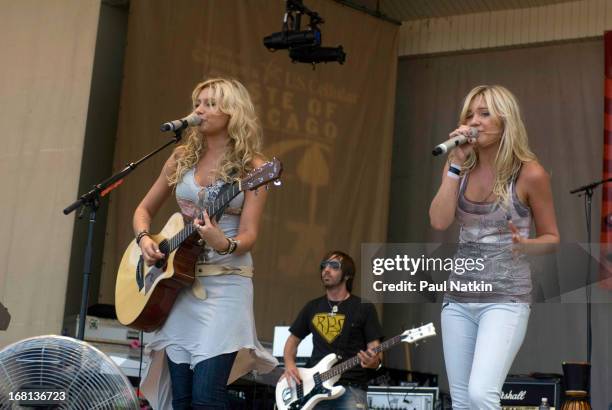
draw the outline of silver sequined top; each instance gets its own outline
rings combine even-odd
[[[468,200],[465,196],[465,192],[469,178],[469,173],[462,177],[455,216],[460,228],[458,249],[455,258],[470,258],[474,260],[481,257],[482,265],[478,265],[469,271],[455,268],[448,280],[462,285],[471,282],[475,284],[492,284],[492,291],[472,292],[453,290],[448,285],[446,299],[461,302],[529,302],[532,289],[530,267],[524,254],[513,254],[512,233],[508,225],[510,219],[523,237],[529,237],[532,218],[531,209],[521,202],[516,193],[515,180],[510,183],[510,196],[508,204],[491,202],[476,202]]]

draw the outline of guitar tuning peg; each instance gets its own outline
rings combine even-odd
[[[254,190],[254,195],[257,196],[258,196],[259,188],[258,188]]]
[[[268,191],[269,191],[270,187],[269,188],[269,184],[266,184],[265,186],[265,190]]]

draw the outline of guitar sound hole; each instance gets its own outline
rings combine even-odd
[[[140,256],[139,259],[136,270],[136,279],[137,285],[140,291],[144,286],[144,260],[142,256]]]

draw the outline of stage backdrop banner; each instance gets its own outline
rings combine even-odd
[[[3,57],[0,69],[0,123],[4,125],[0,165],[0,225],[2,229],[0,244],[2,263],[0,269],[0,301],[12,315],[8,330],[0,332],[0,348],[11,342],[37,335],[61,332],[62,326],[75,214],[63,216],[62,209],[77,198],[99,14],[101,1],[62,0],[42,1],[34,0],[12,1],[0,1],[0,15],[2,19],[2,33],[0,37],[0,53]]]
[[[210,77],[234,77],[243,82],[251,93],[263,125],[265,155],[279,157],[284,164],[283,187],[271,189],[254,253],[255,267],[255,313],[260,338],[271,341],[273,325],[290,323],[307,300],[323,293],[318,273],[319,258],[329,249],[341,249],[353,254],[359,267],[360,243],[382,241],[386,238],[397,57],[398,26],[383,21],[328,0],[309,0],[304,3],[326,20],[322,27],[324,46],[343,45],[347,55],[346,64],[329,63],[315,66],[291,63],[287,51],[268,52],[263,45],[262,37],[281,30],[285,2],[277,0],[257,1],[229,0],[199,1],[131,0],[127,51],[114,167],[118,169],[168,140],[169,136],[158,131],[159,124],[170,119],[180,118],[191,111],[190,94],[196,83]],[[169,154],[169,150],[139,167],[111,197],[100,302],[113,303],[116,272],[122,253],[133,236],[131,224],[133,211],[157,176]],[[173,200],[166,203],[155,219],[152,230],[158,230],[177,207]],[[307,18],[302,18],[302,29],[306,28]]]

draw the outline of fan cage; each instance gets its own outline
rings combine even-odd
[[[51,335],[25,339],[10,345],[0,351],[0,409],[14,409],[29,408],[94,410],[111,409],[115,410],[140,409],[137,396],[129,381],[114,362],[100,350],[82,341],[67,337]],[[26,405],[17,403],[15,393],[25,391],[37,392],[54,391],[65,392],[65,399],[58,403],[49,404],[42,401]]]

